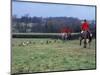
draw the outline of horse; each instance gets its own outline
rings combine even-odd
[[[71,38],[71,33],[61,33],[61,39],[64,40],[70,40]]]
[[[86,48],[88,43],[89,45],[89,49],[92,41],[92,35],[87,31],[83,31],[85,32],[81,33],[80,40],[80,47],[81,45],[82,40],[84,40],[84,48]]]

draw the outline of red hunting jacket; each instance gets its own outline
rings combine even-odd
[[[81,29],[84,31],[88,31],[89,29],[89,24],[86,22],[81,25]]]

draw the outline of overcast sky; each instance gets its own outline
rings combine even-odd
[[[91,20],[95,19],[95,7],[93,6],[84,6],[74,5],[70,5],[56,4],[48,4],[38,3],[24,2],[15,2],[15,0],[12,4],[12,13],[13,15],[17,15],[17,17],[19,17],[23,16],[27,14],[30,16],[45,17],[75,17],[81,19],[86,19]]]

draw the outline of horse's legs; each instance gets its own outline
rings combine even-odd
[[[89,41],[89,49],[91,45],[91,38]]]
[[[80,45],[81,47],[81,43],[83,39],[82,38],[81,36],[80,39]]]
[[[88,40],[89,38],[88,45],[89,43],[89,47],[90,49],[92,39],[92,35],[91,37],[89,33]]]
[[[86,39],[84,39],[84,48],[86,48],[86,43],[87,45],[86,40]]]

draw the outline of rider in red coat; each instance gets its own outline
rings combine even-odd
[[[81,26],[81,33],[83,33],[85,31],[89,32],[91,37],[92,35],[89,28],[89,24],[85,19]]]
[[[81,26],[81,30],[86,31],[90,30],[89,29],[89,25],[87,21],[85,19],[84,22]]]

